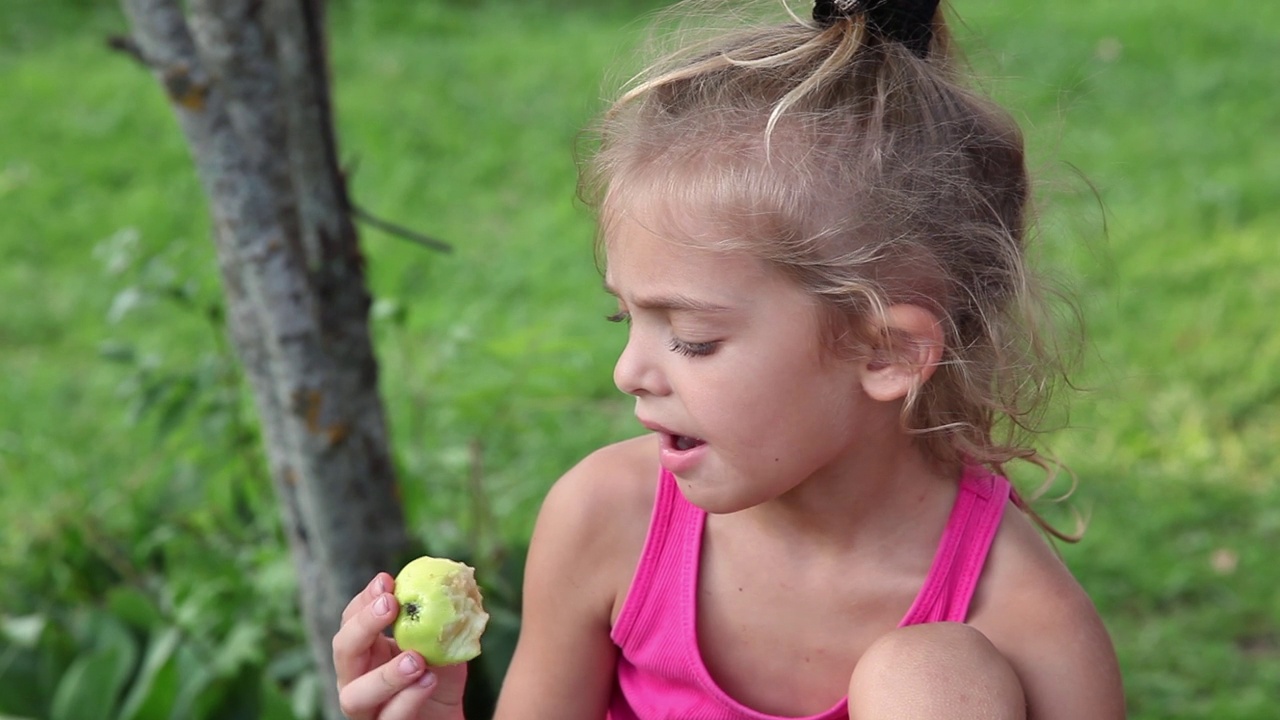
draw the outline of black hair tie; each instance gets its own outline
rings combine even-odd
[[[919,57],[927,57],[933,34],[933,21],[940,0],[816,0],[812,17],[819,25],[826,27],[860,13],[864,15],[871,30],[886,39],[901,43]]]

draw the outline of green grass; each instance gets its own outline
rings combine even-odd
[[[1088,536],[1063,554],[1096,600],[1117,641],[1134,718],[1247,718],[1267,715],[1280,679],[1280,575],[1271,552],[1280,540],[1280,372],[1280,338],[1271,315],[1280,303],[1280,133],[1275,5],[1093,0],[1064,4],[960,0],[969,59],[1025,124],[1043,185],[1043,256],[1079,292],[1091,340],[1068,428],[1050,441],[1080,476],[1077,500],[1092,513]],[[636,38],[638,11],[623,2],[339,3],[331,19],[340,131],[358,202],[375,213],[451,242],[457,251],[443,256],[366,229],[370,277],[380,310],[376,333],[407,509],[417,531],[443,545],[466,542],[471,477],[481,477],[507,540],[524,537],[542,492],[572,461],[599,444],[632,432],[629,404],[611,387],[610,366],[622,337],[599,319],[610,309],[593,264],[591,218],[574,200],[574,135],[597,108],[604,69]],[[0,568],[14,578],[0,597],[13,612],[30,611],[77,580],[63,577],[58,588],[34,586],[33,557],[57,565],[66,528],[85,521],[126,539],[172,496],[186,513],[216,494],[210,483],[240,483],[260,494],[262,480],[200,445],[212,430],[175,402],[168,435],[156,409],[139,414],[139,378],[188,373],[205,393],[217,385],[218,338],[200,312],[156,298],[155,290],[185,285],[199,306],[218,295],[204,205],[179,133],[152,79],[129,61],[104,49],[103,36],[125,28],[114,3],[22,0],[0,6],[0,475]],[[109,309],[131,287],[143,301],[114,322]],[[100,352],[113,342],[144,360],[111,363]]]

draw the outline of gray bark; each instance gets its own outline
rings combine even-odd
[[[301,606],[326,695],[326,716],[340,719],[329,646],[344,605],[378,570],[397,567],[406,542],[367,320],[370,303],[344,179],[340,173],[332,122],[320,0],[191,0],[188,17],[175,0],[123,0],[137,53],[164,86],[185,136],[210,205],[218,259],[228,310],[228,329],[250,381],[299,583]]]

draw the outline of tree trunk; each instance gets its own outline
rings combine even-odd
[[[154,73],[168,95],[188,143],[210,206],[230,333],[251,384],[298,579],[302,611],[326,696],[326,716],[339,719],[330,645],[346,600],[362,588],[377,570],[398,567],[407,539],[388,447],[386,423],[377,388],[377,368],[367,325],[370,301],[344,179],[338,166],[332,119],[321,0],[190,0],[186,16],[176,0],[121,0],[131,23],[133,51]]]

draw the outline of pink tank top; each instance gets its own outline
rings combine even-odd
[[[633,581],[611,636],[620,651],[615,685],[608,712],[607,720],[848,720],[846,699],[826,712],[804,718],[783,718],[755,711],[731,699],[712,679],[698,651],[695,624],[695,597],[705,512],[685,500],[672,476],[664,470],[661,474],[648,535]],[[968,608],[1011,491],[1007,480],[974,466],[966,470],[930,570],[921,589],[899,627],[941,621],[965,622]]]

